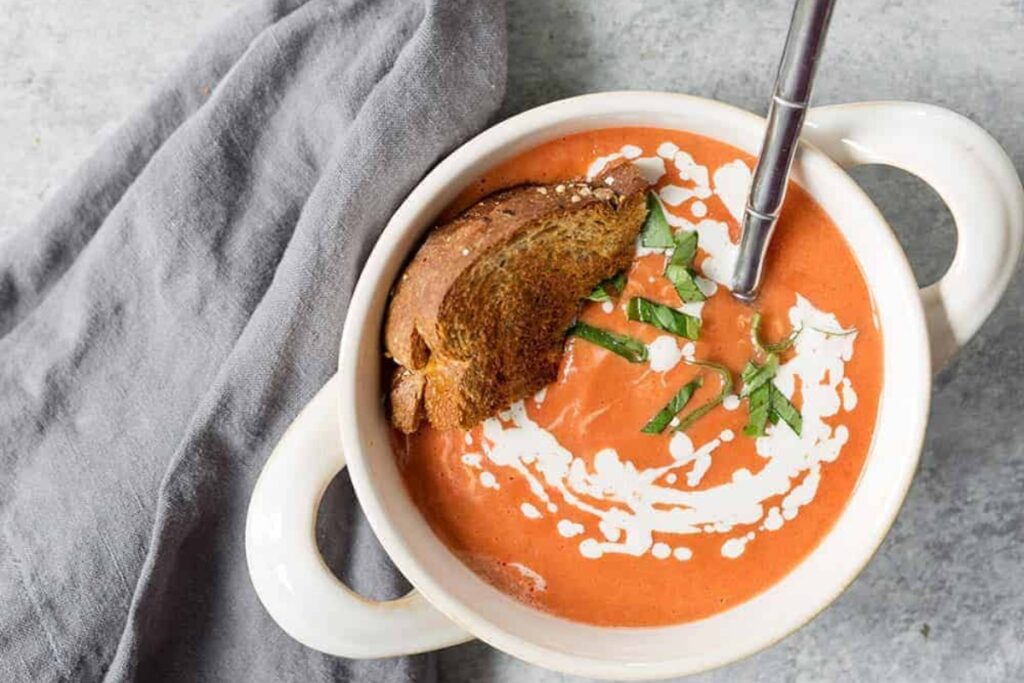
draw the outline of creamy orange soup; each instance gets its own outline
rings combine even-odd
[[[487,173],[450,208],[448,217],[494,190],[526,182],[549,183],[598,173],[602,165],[621,155],[634,161],[650,181],[676,237],[696,230],[700,246],[692,265],[706,301],[685,303],[663,271],[673,250],[639,247],[623,292],[607,301],[586,303],[580,321],[635,338],[646,346],[646,361],[632,362],[580,337],[568,338],[559,378],[543,391],[469,431],[438,432],[426,426],[410,437],[395,434],[395,448],[407,489],[438,537],[482,578],[525,603],[566,618],[599,625],[642,626],[685,622],[715,614],[753,597],[783,577],[817,545],[839,517],[856,484],[871,443],[880,391],[882,343],[867,286],[852,254],[828,216],[800,187],[792,184],[769,256],[765,281],[755,309],[739,304],[728,292],[741,214],[755,159],[721,142],[671,129],[619,128],[578,134],[538,147]],[[741,372],[748,361],[766,362],[751,340],[751,319],[756,309],[761,315],[761,341],[777,342],[795,333],[792,347],[778,352],[779,368],[771,383],[801,414],[800,436],[778,414],[759,437],[745,434],[751,399],[741,397]],[[691,340],[627,317],[628,301],[641,296],[701,319],[699,339]],[[661,434],[641,431],[682,387],[699,376],[703,383]],[[728,367],[735,386],[720,403],[683,430],[676,428],[693,410],[723,395],[721,375],[701,360]]]

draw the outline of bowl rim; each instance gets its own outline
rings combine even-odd
[[[711,669],[756,653],[796,631],[834,601],[866,566],[890,529],[905,498],[920,458],[930,400],[931,376],[927,334],[918,288],[901,246],[876,206],[845,171],[814,147],[803,141],[794,164],[794,179],[818,201],[843,232],[864,273],[876,304],[884,338],[884,379],[874,437],[857,485],[838,521],[808,557],[766,591],[733,608],[698,621],[671,626],[638,628],[596,627],[560,619],[525,606],[486,584],[453,588],[454,576],[439,577],[437,567],[427,568],[440,541],[416,537],[426,523],[407,520],[408,510],[382,483],[390,475],[387,464],[367,456],[367,451],[390,447],[373,425],[381,411],[381,400],[368,401],[365,376],[368,344],[380,357],[380,325],[388,291],[398,269],[442,206],[483,170],[526,149],[571,132],[615,126],[644,126],[690,130],[755,153],[766,121],[759,116],[724,103],[683,94],[639,91],[614,91],[569,98],[531,109],[485,130],[452,153],[425,176],[390,219],[364,266],[351,300],[339,351],[342,442],[356,494],[375,534],[399,570],[436,608],[475,636],[508,653],[532,663],[571,674],[602,678],[645,679],[677,676]],[[709,651],[655,657],[644,651],[642,639],[665,635],[682,644],[688,632],[696,633],[728,615],[733,615],[730,630],[743,623],[752,631]],[[797,608],[784,614],[758,614],[755,603],[809,573],[807,591],[789,587],[787,595],[801,601]],[[623,647],[579,650],[572,645],[588,635],[600,641],[610,638]],[[854,500],[873,509],[872,519],[844,522],[854,514]],[[672,117],[702,122],[699,130],[664,124],[665,120]],[[884,299],[877,296],[876,287],[883,281],[891,285]],[[850,223],[855,220],[863,238],[851,239]],[[558,640],[559,630],[580,634],[577,639]],[[888,467],[868,482],[866,474],[875,472],[883,461]],[[878,452],[887,448],[896,454],[880,460]],[[844,202],[850,203],[839,216],[832,211]],[[855,557],[836,557],[844,547]],[[537,622],[533,631],[519,623]],[[864,486],[878,487],[867,497]],[[841,531],[843,540],[832,543]],[[369,406],[377,417],[367,416]]]

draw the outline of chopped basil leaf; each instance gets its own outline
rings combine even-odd
[[[686,361],[691,364],[708,368],[719,374],[721,381],[721,394],[724,396],[732,392],[733,386],[732,373],[724,365],[708,361]]]
[[[680,420],[679,424],[675,427],[675,431],[684,431],[689,428],[697,421],[716,407],[722,403],[722,398],[715,398],[699,406],[682,418]]]
[[[631,337],[595,327],[579,321],[568,331],[570,335],[575,336],[602,347],[634,363],[646,362],[648,355],[647,347],[641,342]]]
[[[774,343],[763,343],[762,347],[765,352],[772,354],[777,354],[785,351],[791,348],[802,330],[802,326],[792,331],[789,336],[784,339]]]
[[[660,434],[671,421],[689,402],[693,394],[703,383],[703,379],[699,376],[683,386],[675,395],[642,429],[643,433]]]
[[[621,294],[626,284],[626,277],[625,272],[620,272],[612,277],[600,282],[586,298],[591,301],[600,302],[610,301]]]
[[[677,234],[674,241],[675,248],[668,264],[672,265],[688,267],[692,266],[697,249],[699,237],[697,231],[685,231]]]
[[[778,357],[770,353],[764,365],[760,366],[753,362],[748,362],[741,375],[744,385],[741,395],[748,398],[748,422],[743,432],[749,436],[762,436],[765,432],[765,427],[768,422],[777,423],[780,418],[799,436],[802,428],[802,418],[800,413],[784,394],[775,387],[773,381],[778,369]]]
[[[802,427],[802,417],[800,413],[790,401],[778,388],[771,386],[770,395],[770,417],[773,423],[778,421],[781,418],[792,430],[798,437],[801,433]]]
[[[748,399],[748,421],[744,429],[744,435],[756,437],[765,435],[765,428],[768,421],[771,404],[772,385],[770,381],[766,381],[750,393]]]
[[[647,197],[648,214],[641,235],[641,243],[644,247],[655,248],[672,248],[675,244],[672,231],[665,216],[663,208],[654,192],[648,192]]]
[[[747,383],[749,379],[753,377],[756,373],[760,366],[758,366],[754,361],[748,361],[745,365],[741,372],[741,379],[745,383]]]
[[[751,317],[750,330],[750,339],[752,344],[756,350],[763,353],[763,348],[760,339],[760,331],[761,315],[759,312],[755,312]],[[750,364],[748,361],[748,367]]]
[[[740,394],[741,397],[746,397],[751,395],[767,383],[776,375],[778,368],[778,358],[773,354],[769,354],[763,366],[759,366],[752,361],[748,361],[741,374],[743,382],[743,387]]]
[[[686,266],[678,265],[674,265],[670,263],[665,269],[664,274],[672,283],[681,300],[689,303],[706,301],[706,297],[697,284],[695,279],[696,275],[694,271]]]
[[[675,248],[665,269],[664,274],[672,283],[682,301],[687,302],[698,302],[705,301],[706,297],[698,286],[695,278],[696,274],[691,267],[696,253],[698,242],[698,234],[695,230],[677,234],[675,240]]]
[[[754,313],[751,320],[751,340],[756,349],[764,354],[778,354],[791,348],[802,330],[802,327],[794,329],[785,339],[772,343],[761,342],[760,335],[761,313]]]
[[[847,329],[833,330],[829,330],[813,327],[811,329],[829,336],[848,336],[856,333],[859,331],[855,326]]]
[[[657,303],[641,297],[635,297],[630,300],[627,310],[629,320],[646,323],[668,332],[693,340],[698,340],[701,323],[700,319],[683,313],[665,305]]]
[[[725,397],[733,391],[733,384],[731,372],[723,365],[705,361],[692,361],[692,364],[710,368],[721,376],[721,387],[718,395],[695,409],[681,419],[675,430],[680,431],[686,430],[698,420],[723,402]]]

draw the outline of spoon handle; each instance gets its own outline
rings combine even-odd
[[[753,301],[761,281],[765,255],[784,199],[788,178],[810,97],[814,77],[833,9],[834,0],[797,0],[794,9],[772,97],[764,139],[743,218],[741,242],[733,278],[732,293],[741,300]]]

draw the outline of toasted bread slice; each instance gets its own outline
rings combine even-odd
[[[556,380],[566,331],[578,313],[579,303],[598,283],[630,265],[636,239],[646,215],[645,191],[648,185],[634,165],[625,161],[609,168],[592,181],[515,187],[487,197],[450,222],[434,229],[399,279],[390,302],[385,329],[385,349],[397,364],[390,391],[391,421],[406,434],[417,430],[424,415],[436,429],[468,428]]]

